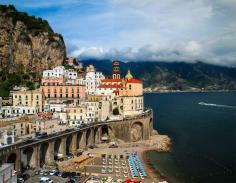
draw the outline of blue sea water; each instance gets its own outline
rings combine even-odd
[[[161,134],[168,134],[173,140],[172,149],[172,153],[158,153],[153,151],[148,154],[150,157],[153,164],[161,173],[169,178],[172,182],[181,183],[236,183],[236,92],[208,92],[206,93],[155,93],[145,94],[145,107],[151,107],[154,111],[154,128]]]

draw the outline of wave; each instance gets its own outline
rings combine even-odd
[[[208,106],[217,107],[228,108],[232,108],[236,109],[236,106],[223,105],[219,104],[208,103],[202,102],[197,103],[200,105]]]

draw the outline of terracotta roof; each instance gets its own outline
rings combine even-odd
[[[113,84],[104,85],[106,84],[102,84],[97,87],[98,88],[121,88],[121,85],[116,84],[112,85]]]
[[[73,162],[74,161],[76,163],[80,163],[85,160],[89,158],[89,156],[87,155],[81,154],[83,155],[81,155],[78,157],[74,158]]]
[[[120,91],[118,90],[114,90],[113,93],[118,93]]]
[[[132,79],[127,80],[127,83],[142,83],[142,81],[134,78],[130,78]]]
[[[122,79],[102,79],[104,80],[100,80],[103,82],[121,82]]]

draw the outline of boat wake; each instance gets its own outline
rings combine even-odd
[[[231,108],[236,109],[236,106],[223,105],[219,104],[208,103],[202,102],[197,103],[200,105],[208,106],[217,107],[227,108]]]

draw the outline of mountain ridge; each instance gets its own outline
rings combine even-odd
[[[145,62],[141,61],[134,62],[120,62],[121,74],[124,76],[128,69],[131,69],[132,73],[139,79],[143,80],[144,84],[145,91],[197,91],[236,90],[236,68],[207,64],[199,61],[195,63],[177,62],[173,62],[149,61]],[[82,60],[81,62],[86,66],[92,64],[100,71],[104,72],[104,74],[110,76],[111,74],[112,62],[109,60],[99,60],[91,59],[89,60]]]

